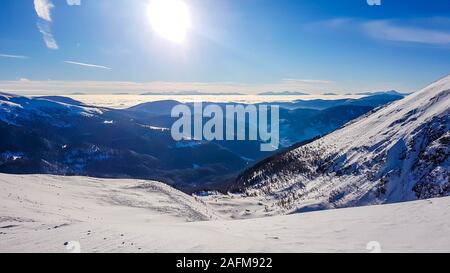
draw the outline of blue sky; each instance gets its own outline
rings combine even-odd
[[[292,0],[184,0],[189,9],[192,23],[183,43],[174,43],[163,38],[152,29],[148,16],[148,0],[3,0],[0,4],[0,90],[20,93],[54,93],[81,92],[94,93],[193,90],[219,92],[301,91],[318,94],[327,92],[344,93],[395,89],[408,92],[416,90],[441,77],[450,73],[450,0],[423,1],[415,0],[381,0],[381,6],[369,6],[365,0]]]

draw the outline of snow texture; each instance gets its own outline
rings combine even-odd
[[[62,177],[43,175],[17,176],[0,174],[0,252],[66,252],[65,242],[79,242],[82,252],[369,252],[366,248],[368,243],[374,241],[379,243],[382,252],[447,252],[450,248],[450,197],[389,205],[334,210],[246,220],[225,220],[201,200],[188,196],[161,183],[135,180],[110,180],[76,177]]]

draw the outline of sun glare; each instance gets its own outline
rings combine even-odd
[[[150,22],[154,31],[164,38],[173,42],[182,43],[186,38],[187,32],[191,26],[191,20],[188,6],[181,0],[152,0],[148,8],[148,14]]]

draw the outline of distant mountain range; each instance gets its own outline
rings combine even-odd
[[[356,95],[369,96],[378,95],[382,95],[386,94],[389,95],[406,96],[410,94],[408,93],[403,93],[393,90],[389,90],[391,91],[386,91],[370,92],[366,92],[356,93]]]
[[[310,94],[302,92],[292,91],[284,91],[280,92],[266,92],[260,93],[257,95],[264,96],[299,96],[310,95]]]
[[[288,109],[296,109],[301,108],[314,109],[321,110],[333,107],[353,105],[354,106],[362,106],[377,107],[393,101],[401,99],[405,96],[401,95],[391,94],[386,94],[381,94],[368,96],[357,99],[345,99],[327,100],[323,99],[303,100],[298,100],[291,102],[284,103],[280,103],[281,106]]]
[[[159,92],[146,92],[139,95],[146,96],[211,96],[215,95],[222,96],[239,96],[247,94],[236,92],[211,92],[189,91],[163,91]],[[257,94],[259,96],[309,96],[312,94],[308,93],[299,91],[270,91],[266,92],[262,92]],[[403,93],[393,90],[388,91],[363,92],[351,94],[353,93],[345,93],[345,95],[371,96],[378,95],[389,95],[406,96],[410,93]],[[128,95],[132,93],[122,92],[118,93],[108,94],[109,95]],[[335,96],[340,94],[329,92],[321,95],[330,96]],[[74,92],[69,95],[87,95],[86,93],[80,92]]]
[[[260,142],[240,141],[192,141],[174,142],[168,130],[176,119],[169,117],[172,107],[181,103],[171,100],[146,103],[122,110],[90,106],[69,98],[58,96],[52,96],[31,98],[1,93],[0,98],[0,172],[21,174],[34,173],[68,175],[83,175],[107,178],[128,178],[149,179],[162,181],[186,192],[191,192],[203,189],[225,189],[238,173],[255,162],[273,154],[260,152]],[[382,100],[369,98],[345,103],[339,102],[329,103],[330,107],[321,109],[301,109],[301,103],[281,104],[280,119],[280,134],[282,146],[287,147],[295,143],[326,134],[340,127],[349,121],[366,113],[386,102],[386,97]],[[390,97],[391,101],[398,97]],[[220,104],[223,108],[227,104]]]

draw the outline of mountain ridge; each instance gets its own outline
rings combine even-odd
[[[372,112],[351,122],[346,126],[315,141],[279,155],[258,168],[244,172],[236,181],[234,189],[245,193],[250,196],[262,196],[272,200],[273,210],[296,211],[303,211],[405,201],[450,195],[449,170],[449,134],[450,124],[449,111],[450,75],[416,93]]]

